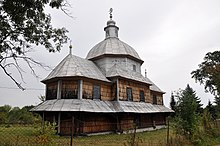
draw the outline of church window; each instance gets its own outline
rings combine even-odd
[[[132,88],[128,88],[126,89],[127,97],[128,102],[129,101],[133,101],[132,90]]]
[[[77,91],[75,91],[69,88],[63,88],[61,92],[61,99],[77,99]]]
[[[153,104],[157,104],[157,96],[155,95],[153,95]]]
[[[52,83],[47,85],[46,96],[46,100],[56,99],[57,97],[57,83]]]
[[[93,99],[100,99],[101,97],[100,90],[100,86],[98,85],[94,85],[93,88]]]
[[[136,65],[133,65],[133,71],[136,71]]]
[[[140,100],[141,102],[145,102],[144,91],[142,89],[140,92]]]

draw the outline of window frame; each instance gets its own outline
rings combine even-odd
[[[136,70],[136,66],[137,65],[133,64],[133,71],[136,72],[137,68]]]
[[[131,87],[128,87],[126,88],[126,96],[127,96],[127,101],[133,101],[133,93],[132,93],[132,88]],[[130,96],[129,95],[130,94]],[[131,97],[129,98],[129,97]]]
[[[92,98],[92,99],[97,100],[101,100],[101,86],[99,85],[93,85]],[[100,97],[96,97],[96,93],[94,92],[97,91],[98,91],[98,95],[97,96],[98,96]],[[96,88],[97,88],[97,89],[96,90]]]
[[[151,103],[156,104],[157,104],[157,95],[153,94],[152,97],[153,102]]]
[[[145,97],[143,89],[142,91],[141,89],[139,93],[140,101],[141,102],[145,102]],[[142,97],[142,95],[143,95],[143,96]]]

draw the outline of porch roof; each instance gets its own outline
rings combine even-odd
[[[157,105],[149,103],[142,102],[122,101],[104,101],[98,100],[84,99],[78,100],[80,99],[56,99],[54,100],[48,100],[31,109],[31,111],[37,112],[48,111],[77,111],[86,112],[105,113],[119,113],[123,112],[130,113],[169,113],[174,111],[162,105]]]

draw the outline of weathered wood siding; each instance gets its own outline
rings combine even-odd
[[[68,98],[74,99],[72,98],[77,98],[78,90],[78,81],[76,80],[63,80],[62,82],[61,95],[61,99],[66,99],[66,98],[70,99]]]
[[[152,115],[153,114],[140,114],[140,120],[139,127],[142,128],[152,127],[153,126]]]
[[[89,114],[83,115],[85,116],[83,121],[83,125],[82,130],[83,128],[83,133],[91,133],[98,132],[115,131],[116,129],[116,122],[114,118],[107,114],[100,114],[102,113],[98,114],[98,113],[96,114],[92,114],[94,115]]]
[[[101,100],[111,100],[113,99],[111,89],[111,85],[110,83],[108,84],[101,82],[90,80],[83,80],[83,98],[86,99],[93,99],[93,86],[96,85],[100,86],[101,94]]]
[[[57,81],[55,82],[47,83],[46,86],[46,100],[56,99],[57,97],[57,92],[58,82]]]
[[[155,125],[165,125],[166,123],[166,118],[165,113],[163,114],[159,113],[155,113],[153,116],[153,120],[155,123]]]
[[[157,98],[157,104],[162,105],[163,105],[163,93],[158,92],[154,91],[151,91],[150,95],[151,99],[151,103],[153,103],[153,96],[155,95]]]
[[[128,100],[127,97],[126,89],[129,88],[133,89],[132,90],[133,101],[140,101],[140,91],[144,91],[145,102],[151,102],[150,93],[149,86],[148,86],[145,84],[141,84],[133,81],[120,79],[119,82],[119,99],[124,101]]]
[[[125,131],[131,129],[135,128],[134,127],[134,116],[132,115],[125,114],[121,114],[119,117],[120,121],[119,119],[120,123],[120,130]]]

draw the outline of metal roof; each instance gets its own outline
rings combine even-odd
[[[163,91],[157,86],[152,82],[152,85],[150,86],[150,90],[158,92],[165,93],[164,91]]]
[[[103,101],[99,100],[83,99],[79,100],[79,99],[57,99],[53,100],[48,100],[40,104],[32,109],[31,111],[39,112],[42,111],[78,111],[87,112],[106,113],[117,113],[121,112],[132,113],[156,113],[167,112],[165,113],[173,112],[172,110],[162,105],[156,105],[149,103],[141,102],[121,101]]]
[[[118,32],[119,28],[115,25],[117,23],[111,19],[108,22],[107,20],[107,25],[104,29],[106,36],[105,40],[104,40],[96,45],[91,49],[87,55],[86,59],[92,59],[105,55],[123,55],[130,56],[138,60],[142,63],[144,63],[143,62],[136,51],[130,46],[127,44],[119,40],[118,36]]]
[[[134,80],[144,83],[151,84],[149,85],[154,84],[147,78],[143,77],[143,75],[141,73],[133,71],[123,70],[119,65],[115,64],[116,65],[112,66],[106,74],[106,77],[116,77],[118,76],[133,80]]]
[[[107,38],[93,47],[89,52],[87,55],[86,59],[91,59],[104,55],[125,55],[130,56],[139,60],[142,62],[143,62],[136,51],[130,46],[127,44],[119,40],[120,39],[113,37],[109,37],[111,38]]]
[[[149,79],[148,80],[153,84],[150,86],[150,90],[158,92],[165,93],[165,92],[161,90],[158,86]]]
[[[66,56],[53,70],[42,82],[43,82],[50,79],[58,77],[75,77],[73,76],[82,77],[86,77],[103,81],[110,82],[103,74],[99,69],[93,62],[86,59],[81,58],[77,56],[70,54]]]

